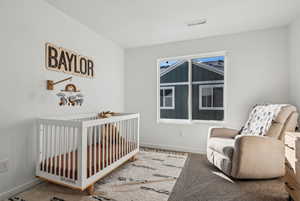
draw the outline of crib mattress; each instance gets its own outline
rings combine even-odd
[[[120,158],[124,156],[133,150],[134,144],[129,142],[123,144],[123,152],[120,144],[111,144],[113,145],[108,144],[106,149],[106,145],[101,143],[87,146],[87,177],[90,177],[111,164]],[[78,160],[78,151],[77,150],[69,152],[63,154],[54,156],[44,160],[40,164],[40,170],[59,176],[61,176],[75,180],[77,180],[78,174],[77,166]]]

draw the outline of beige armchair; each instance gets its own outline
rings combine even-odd
[[[294,106],[289,105],[283,107],[275,120],[271,125],[265,136],[244,136],[242,135],[238,136],[238,130],[226,128],[219,128],[215,127],[210,129],[207,144],[207,157],[209,161],[226,174],[234,178],[245,179],[261,179],[281,177],[285,174],[285,167],[284,163],[285,159],[284,142],[283,144],[284,136],[286,131],[294,131],[297,124],[298,114]]]

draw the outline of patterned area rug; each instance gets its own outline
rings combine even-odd
[[[96,183],[95,188],[96,191],[94,195],[90,196],[85,193],[49,183],[42,183],[24,192],[9,199],[11,201],[90,201],[167,201],[174,185],[184,166],[187,156],[186,154],[173,153],[169,152],[157,152],[145,149],[138,154],[138,160],[126,163],[108,176]]]

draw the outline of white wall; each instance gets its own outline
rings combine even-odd
[[[289,27],[289,54],[290,60],[289,58],[290,66],[290,77],[289,81],[290,87],[290,102],[300,108],[300,56],[300,15],[298,18],[293,21]]]
[[[0,0],[0,23],[1,27],[0,40],[0,91],[1,95],[0,114],[0,160],[9,159],[9,172],[0,173],[0,198],[7,195],[15,189],[12,188],[25,187],[34,179],[34,168],[36,142],[34,132],[34,120],[38,117],[53,115],[61,115],[69,113],[95,112],[105,109],[120,111],[124,110],[123,85],[123,77],[124,51],[119,46],[90,30],[43,1],[39,0]],[[96,79],[86,79],[78,77],[74,77],[73,81],[80,89],[85,96],[85,104],[81,107],[59,107],[56,94],[64,85],[55,86],[56,91],[46,91],[46,79],[57,80],[65,78],[69,75],[45,70],[44,46],[47,41],[75,51],[83,55],[94,58]]]
[[[248,111],[253,104],[265,102],[284,103],[288,102],[288,57],[287,52],[288,48],[287,27],[216,37],[167,44],[154,46],[129,49],[125,49],[125,109],[128,111],[137,111],[141,113],[141,144],[173,149],[195,152],[205,152],[207,133],[208,129],[212,124],[177,125],[169,124],[157,124],[156,119],[156,82],[156,60],[160,58],[178,56],[189,55],[201,53],[220,51],[224,50],[228,52],[228,61],[227,100],[228,104],[227,108],[228,116],[226,126],[239,128],[246,119]]]

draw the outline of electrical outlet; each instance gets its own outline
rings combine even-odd
[[[180,131],[179,135],[180,137],[184,137],[184,132],[182,131]]]
[[[1,160],[0,163],[0,173],[3,173],[8,171],[8,159],[4,159],[6,160]]]

